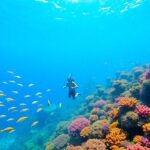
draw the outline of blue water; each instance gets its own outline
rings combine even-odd
[[[98,83],[105,84],[106,78],[114,78],[115,72],[122,70],[129,70],[135,65],[149,63],[150,59],[150,11],[149,9],[150,5],[148,0],[138,2],[139,6],[136,7],[136,1],[98,1],[94,0],[88,1],[83,1],[81,0],[72,2],[68,0],[59,1],[59,0],[48,1],[20,0],[6,0],[0,2],[0,82],[8,80],[11,78],[6,71],[11,70],[22,77],[19,82],[24,84],[35,83],[36,86],[31,90],[25,88],[21,90],[25,94],[31,93],[31,95],[38,91],[45,93],[41,103],[46,105],[48,97],[54,105],[58,105],[61,101],[62,106],[66,104],[73,106],[71,101],[67,97],[67,91],[62,88],[66,81],[67,75],[71,72],[79,87],[78,91],[82,94],[83,97],[89,94]],[[125,8],[123,3],[126,2],[131,3],[135,8],[126,7],[125,13],[120,11]],[[4,87],[7,94],[11,90],[18,88],[18,87]],[[49,88],[53,90],[49,93],[44,92]],[[111,6],[111,10],[107,11],[102,9],[98,11],[102,8],[109,9]],[[16,99],[16,105],[19,103]],[[2,89],[4,85],[1,84]]]

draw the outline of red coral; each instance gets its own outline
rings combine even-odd
[[[149,148],[141,146],[140,144],[135,144],[131,146],[129,146],[128,145],[127,150],[150,150]]]

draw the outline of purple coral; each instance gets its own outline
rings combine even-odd
[[[105,105],[107,103],[103,100],[99,100],[97,101],[92,105],[95,107],[99,107]]]
[[[68,129],[69,135],[75,137],[75,136],[79,136],[81,130],[86,127],[90,125],[90,121],[87,119],[83,117],[79,117],[81,118],[78,118],[72,121],[73,122],[69,125]]]
[[[148,117],[146,116],[150,115],[150,108],[145,105],[140,105],[136,107],[135,111],[139,116],[144,117]]]
[[[144,77],[147,81],[148,80],[150,79],[150,69],[148,69],[145,73]]]
[[[143,136],[141,140],[141,142],[143,146],[150,147],[150,137],[145,137]]]

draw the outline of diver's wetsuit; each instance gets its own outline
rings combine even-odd
[[[69,82],[68,81],[67,86],[69,89],[68,93],[68,97],[71,98],[75,99],[76,92],[75,88],[76,90],[76,84],[72,81],[73,82]]]

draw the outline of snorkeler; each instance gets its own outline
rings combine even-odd
[[[74,99],[80,94],[78,93],[76,93],[76,88],[78,88],[78,86],[74,81],[74,80],[71,75],[69,75],[67,81],[66,85],[62,88],[67,88],[67,86],[69,90],[68,91],[68,97]]]

